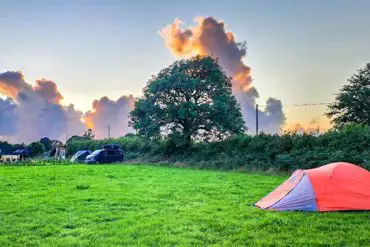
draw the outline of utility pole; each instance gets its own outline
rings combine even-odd
[[[256,104],[256,135],[258,135],[258,130],[259,132],[258,126],[259,128],[258,124],[259,126],[258,119],[258,104]]]
[[[108,125],[108,139],[110,139],[110,125]]]

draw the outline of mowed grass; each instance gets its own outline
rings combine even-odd
[[[337,212],[333,213],[283,212],[271,212],[255,208],[251,205],[278,185],[287,177],[230,172],[210,171],[142,165],[74,165],[66,166],[0,167],[0,246],[207,246],[211,245],[220,246],[264,246],[268,245],[299,246],[365,246],[370,244],[370,212]]]

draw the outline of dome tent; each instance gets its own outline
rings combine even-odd
[[[282,184],[273,191],[256,203],[255,206],[264,209],[282,211],[296,210],[309,211],[329,211],[352,210],[370,210],[370,172],[358,166],[349,163],[339,162],[322,166],[318,168],[305,170],[297,170]]]

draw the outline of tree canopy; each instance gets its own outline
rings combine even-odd
[[[0,155],[3,154],[8,154],[14,151],[14,149],[13,145],[5,141],[6,142],[0,141]]]
[[[92,140],[91,136],[88,135],[90,134],[86,134],[87,132],[86,133],[85,131],[84,136],[82,136],[74,135],[69,138],[66,143],[67,144],[71,142],[78,141]]]
[[[44,150],[44,145],[40,142],[33,142],[27,147],[32,153],[32,155],[36,156],[42,154]]]
[[[203,57],[197,56],[192,58],[177,61],[168,67],[160,71],[159,74],[150,79],[144,89],[144,96],[135,103],[135,108],[131,113],[131,125],[137,130],[139,134],[148,137],[152,137],[161,135],[168,135],[180,137],[184,141],[185,145],[190,145],[191,139],[198,138],[205,140],[215,140],[224,139],[234,134],[242,133],[245,129],[240,107],[232,93],[231,82],[219,65],[212,57]]]
[[[52,141],[51,139],[47,137],[44,137],[40,139],[40,143],[42,143],[44,147],[44,150],[47,151],[51,150],[52,148]]]
[[[330,118],[331,118],[336,127],[342,127],[347,124],[353,123],[366,125],[370,126],[370,63],[368,63],[349,79],[347,84],[343,86],[339,93],[336,97],[334,102],[329,105],[329,111],[325,114]]]

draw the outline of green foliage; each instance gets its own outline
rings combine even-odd
[[[23,143],[21,144],[15,144],[11,145],[13,146],[13,149],[14,151],[18,149],[23,149],[27,146]]]
[[[348,125],[344,128],[331,130],[321,135],[308,134],[286,133],[282,135],[273,135],[261,134],[257,136],[239,135],[224,141],[207,143],[203,142],[198,142],[189,148],[178,148],[182,146],[181,139],[171,138],[167,140],[154,140],[150,142],[139,136],[129,136],[116,139],[81,141],[72,142],[67,145],[68,153],[71,155],[79,150],[86,149],[92,150],[108,143],[118,143],[124,150],[126,160],[138,158],[145,161],[166,162],[174,163],[178,162],[204,168],[227,169],[232,169],[237,170],[241,169],[250,170],[290,171],[299,168],[314,168],[331,162],[346,161],[359,165],[370,170],[370,127],[359,125]]]
[[[331,118],[337,127],[342,127],[347,124],[354,123],[370,126],[370,62],[365,67],[359,70],[357,74],[353,75],[348,81],[348,84],[343,87],[340,91],[335,100],[336,101],[329,106],[329,110],[326,115]]]
[[[15,149],[13,145],[5,141],[6,142],[0,141],[0,154],[7,154],[13,152]]]
[[[77,186],[76,184],[76,189],[79,190],[86,190],[90,188],[90,185],[86,184],[78,184]]]
[[[50,151],[52,148],[52,142],[53,144],[52,140],[47,137],[42,138],[40,139],[40,143],[42,143],[44,147],[44,151]]]
[[[253,169],[263,170],[290,171],[298,168],[314,168],[328,163],[342,161],[350,162],[364,167],[370,170],[370,128],[356,125],[352,125],[340,130],[333,130],[318,136],[306,134],[287,133],[281,136],[275,135],[244,136],[239,136],[229,141],[214,143],[211,145],[200,143],[196,149],[187,151],[182,157],[181,161],[193,164],[197,164],[202,163],[206,166],[215,162],[219,162],[223,165],[219,168],[230,169],[242,169],[255,170]]]
[[[32,142],[27,148],[31,151],[33,156],[37,156],[43,153],[44,149],[44,145],[40,142]]]
[[[170,66],[164,69],[156,76],[149,81],[144,89],[144,97],[138,100],[135,105],[135,109],[131,113],[131,123],[134,128],[137,129],[139,134],[147,138],[159,136],[160,133],[168,134],[176,140],[176,145],[190,146],[191,139],[212,140],[222,140],[244,131],[244,124],[238,103],[232,93],[230,80],[215,60],[210,57],[202,57],[198,56],[189,59],[177,61]]]
[[[84,165],[33,167],[0,167],[0,246],[367,246],[370,241],[370,212],[337,212],[333,213],[311,212],[276,212],[266,211],[253,207],[254,203],[278,186],[286,177],[231,172],[207,171],[125,164],[127,165],[106,165],[90,166]]]
[[[90,135],[92,135],[87,133],[87,131],[84,136],[80,136],[76,135],[72,136],[67,140],[67,144],[72,142],[75,141],[79,141],[90,140],[93,138],[85,137]]]

